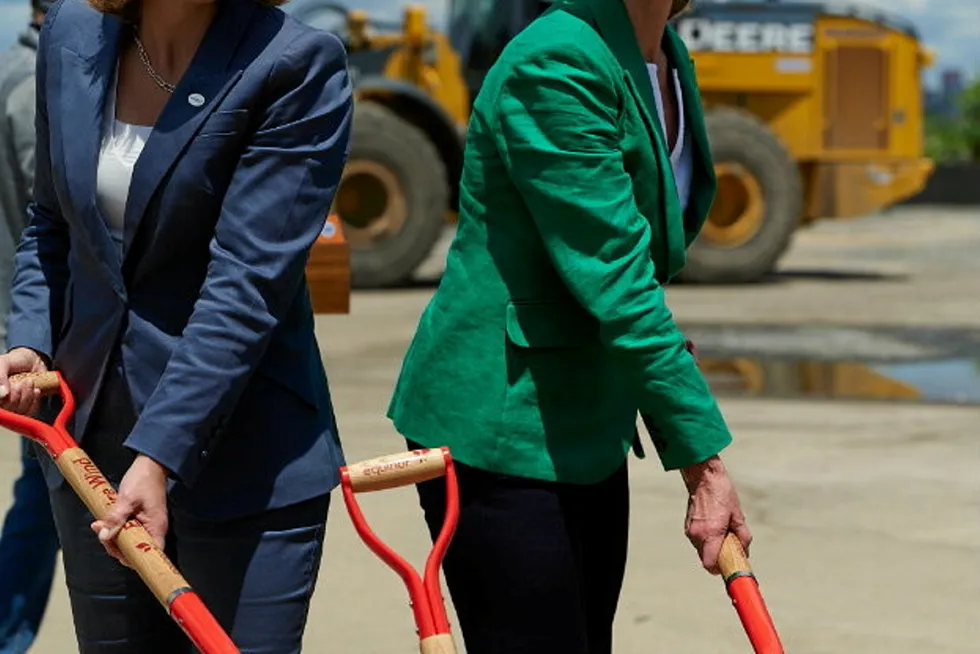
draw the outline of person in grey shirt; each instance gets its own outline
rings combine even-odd
[[[35,23],[21,34],[17,41],[7,52],[0,55],[0,100],[3,109],[0,124],[0,206],[0,310],[4,319],[0,326],[0,344],[6,349],[6,319],[10,305],[10,287],[12,282],[14,253],[25,225],[27,207],[33,190],[35,129],[34,125],[35,97],[34,69],[39,31]]]
[[[46,608],[52,584],[59,542],[52,515],[47,487],[38,462],[31,452],[26,439],[21,439],[22,472],[13,489],[13,504],[6,515],[0,535],[0,654],[24,654],[33,643]],[[0,352],[6,351],[6,319],[10,309],[14,254],[26,222],[26,210],[32,195],[34,178],[35,110],[35,64],[40,25],[52,1],[32,0],[29,6],[33,12],[31,24],[7,52],[0,52]]]

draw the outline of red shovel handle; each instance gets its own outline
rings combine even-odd
[[[42,444],[51,456],[60,471],[96,519],[104,519],[116,501],[116,491],[94,463],[69,434],[66,427],[75,407],[73,395],[61,375],[56,372],[15,374],[9,378],[13,384],[29,382],[44,395],[61,394],[63,405],[52,426],[37,419],[0,409],[0,425]],[[187,635],[198,650],[204,654],[240,654],[239,650],[187,582],[139,521],[134,519],[125,524],[115,542],[128,562],[137,572],[158,600]]]
[[[773,622],[764,601],[754,574],[739,540],[734,534],[728,534],[723,542],[719,558],[719,567],[728,592],[750,642],[756,654],[783,654],[784,650]]]

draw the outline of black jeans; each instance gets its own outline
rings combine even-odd
[[[298,654],[321,559],[330,495],[326,495],[294,505],[232,520],[206,521],[172,509],[165,550],[244,654]],[[190,654],[194,648],[136,574],[118,563],[107,554],[90,528],[93,517],[66,483],[51,492],[52,507],[63,550],[63,563],[80,654]],[[90,431],[82,447],[116,487],[136,455],[122,445],[136,419],[115,365],[93,414]]]
[[[625,571],[629,520],[629,488],[626,462],[613,476],[597,484],[585,486],[534,481],[485,472],[456,462],[461,499],[460,522],[442,566],[468,654],[611,654],[613,623]],[[442,525],[445,507],[445,481],[441,478],[417,485],[428,528],[434,539]],[[409,441],[409,449],[420,449],[419,445]]]

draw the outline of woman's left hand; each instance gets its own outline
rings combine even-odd
[[[689,494],[685,526],[685,534],[697,551],[704,568],[713,574],[719,574],[718,559],[724,539],[730,532],[737,536],[747,556],[752,539],[736,490],[720,457],[716,455],[703,462],[683,469],[681,473]]]
[[[124,565],[129,566],[116,544],[115,540],[124,525],[132,518],[138,519],[154,539],[159,547],[163,550],[168,529],[168,515],[166,491],[167,483],[167,469],[152,459],[142,454],[137,456],[120,483],[115,504],[104,520],[97,520],[90,525],[97,535],[108,553]]]

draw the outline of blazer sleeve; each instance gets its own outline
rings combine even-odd
[[[7,344],[9,349],[24,347],[35,350],[50,362],[57,344],[55,340],[63,317],[66,291],[69,279],[68,257],[70,248],[70,237],[68,225],[62,215],[52,179],[52,168],[46,92],[48,35],[57,11],[52,10],[41,31],[35,81],[36,99],[35,126],[32,153],[25,153],[25,160],[33,156],[33,199],[27,210],[28,223],[22,235],[14,260],[15,273],[12,285],[11,310],[8,320]]]
[[[527,52],[508,72],[496,102],[497,142],[511,176],[532,215],[552,263],[576,300],[599,321],[599,338],[618,357],[637,392],[639,410],[652,418],[659,433],[654,441],[665,469],[676,469],[698,463],[719,452],[731,442],[731,436],[718,407],[665,302],[664,290],[657,281],[651,254],[651,229],[645,217],[638,211],[633,192],[634,182],[625,169],[620,143],[619,106],[614,69],[575,43]]]
[[[187,486],[193,486],[205,462],[205,442],[234,410],[240,396],[265,353],[272,333],[302,286],[310,248],[320,232],[341,177],[349,149],[353,102],[345,52],[337,38],[323,33],[306,32],[279,57],[263,92],[273,98],[259,120],[260,124],[240,160],[227,191],[210,247],[211,259],[200,296],[178,344],[125,445],[156,460]]]

